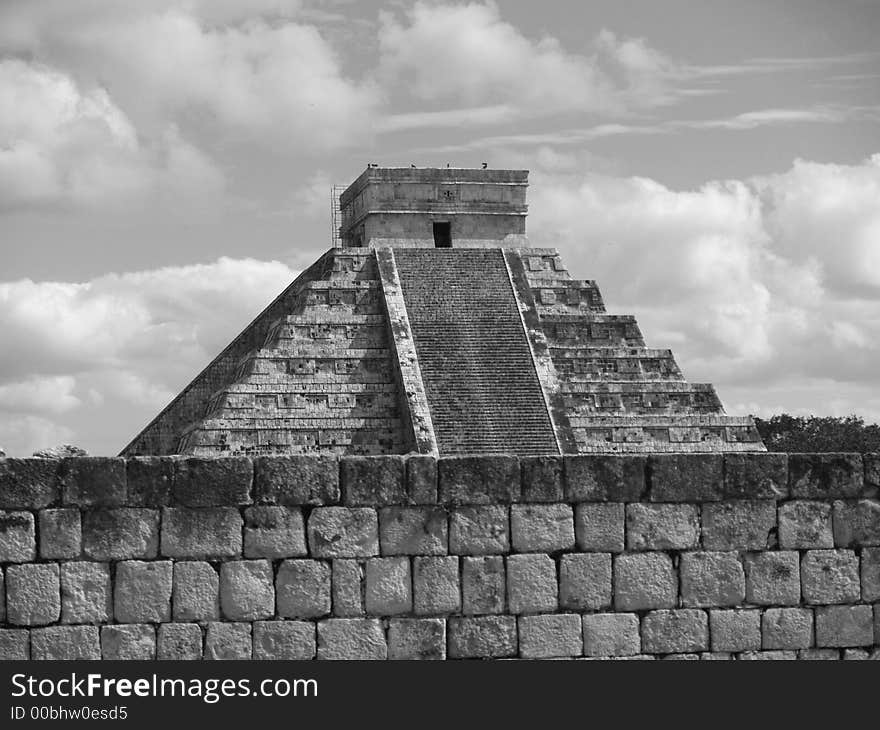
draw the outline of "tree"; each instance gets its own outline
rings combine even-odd
[[[844,417],[794,416],[787,414],[774,415],[768,421],[754,416],[756,426],[768,450],[776,452],[880,452],[880,424],[865,424],[863,418],[853,415]]]

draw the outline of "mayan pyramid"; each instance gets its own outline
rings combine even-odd
[[[607,313],[595,281],[572,278],[555,249],[530,248],[525,233],[527,170],[381,168],[370,165],[339,197],[338,243],[301,274],[122,451],[123,455],[187,454],[196,456],[293,453],[382,454],[411,452],[448,454],[503,453],[517,454],[764,451],[752,419],[726,415],[712,385],[686,382],[670,350],[647,347],[634,316]]]

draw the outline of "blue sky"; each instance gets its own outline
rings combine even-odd
[[[880,116],[880,3],[869,1],[816,2],[807,0],[425,3],[256,0],[7,0],[0,7],[0,443],[12,455],[68,440],[96,453],[115,453],[298,272],[329,246],[328,187],[352,181],[367,163],[515,167],[531,170],[529,236],[535,245],[559,247],[575,277],[598,279],[610,311],[636,314],[650,345],[673,348],[688,379],[714,382],[729,412],[854,414],[880,420]]]

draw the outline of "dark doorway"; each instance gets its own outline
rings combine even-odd
[[[433,234],[435,247],[442,248],[448,248],[452,247],[451,230],[451,223],[447,221],[445,222],[433,222]]]

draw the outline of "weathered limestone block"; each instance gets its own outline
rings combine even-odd
[[[707,502],[720,500],[723,495],[723,458],[721,454],[662,454],[651,456],[648,463],[649,483],[648,497],[651,502]]]
[[[859,498],[862,494],[864,475],[861,455],[848,453],[829,453],[825,454],[789,454],[789,481],[790,493],[793,498],[810,499]]]
[[[288,618],[307,618],[325,616],[331,612],[331,567],[327,561],[304,559],[302,560],[286,560],[281,563],[276,578],[277,609],[279,617]]]
[[[639,620],[638,615],[631,613],[600,613],[598,614],[586,614],[582,616],[584,647],[584,655],[592,657],[621,656],[633,656],[639,654],[641,647]]]
[[[519,618],[519,642],[520,654],[523,658],[530,659],[579,656],[583,654],[584,647],[581,616],[576,614],[555,614],[553,615],[543,615],[523,616]]]
[[[253,624],[253,647],[254,659],[261,660],[310,660],[315,658],[316,652],[316,629],[314,623],[306,621],[258,621]]]
[[[706,550],[764,550],[773,546],[776,524],[776,503],[772,501],[727,501],[714,504],[707,504],[702,507],[703,545]]]
[[[566,502],[636,502],[642,499],[646,490],[646,472],[647,458],[641,456],[590,455],[565,455],[564,460]]]
[[[231,508],[215,507],[211,508],[165,508],[162,512],[161,541],[161,551],[163,556],[184,559],[238,557],[242,550],[242,519],[237,509]]]
[[[837,649],[803,649],[798,651],[798,660],[809,660],[813,661],[820,660],[840,660],[840,651]]]
[[[387,558],[373,558],[366,562],[366,578],[365,603],[367,614],[374,616],[391,616],[413,612],[412,593],[412,582],[409,559],[405,557],[391,557]]]
[[[114,614],[117,621],[123,623],[155,623],[169,621],[171,616],[172,568],[172,561],[124,561],[117,564],[114,589]]]
[[[254,458],[254,500],[259,503],[289,506],[309,505],[318,506],[339,504],[340,498],[338,459],[334,456],[294,455]]]
[[[15,562],[21,563],[36,559],[36,552],[34,518],[30,512],[16,511],[12,512],[0,511],[0,562],[4,563]]]
[[[880,502],[865,499],[854,502],[835,501],[834,505],[833,518],[835,545],[842,547],[873,546],[880,545]]]
[[[413,602],[414,612],[418,615],[442,615],[459,612],[461,608],[461,593],[459,573],[459,559],[456,555],[445,557],[413,557]]]
[[[56,504],[60,497],[60,460],[36,458],[0,458],[0,509],[12,510],[29,509],[42,509]]]
[[[733,660],[733,655],[729,652],[716,652],[704,652],[699,655],[700,660]]]
[[[66,562],[61,564],[60,580],[61,584],[61,622],[67,624],[93,624],[109,622],[113,617],[112,587],[110,567],[107,563],[83,562]]]
[[[718,609],[709,611],[709,620],[712,652],[736,652],[752,650],[757,650],[761,648],[761,614],[759,610],[751,609]]]
[[[723,490],[725,499],[785,499],[788,494],[788,455],[780,453],[751,453],[745,454],[729,453],[724,455],[724,486]]]
[[[797,652],[793,651],[769,650],[767,651],[749,651],[740,653],[737,659],[748,661],[768,661],[797,660]]]
[[[537,456],[520,458],[522,491],[521,496],[523,502],[532,503],[555,503],[564,501],[564,462],[562,456]]]
[[[411,504],[420,505],[437,504],[438,492],[437,461],[436,457],[427,455],[409,455],[406,460],[406,489],[408,500]]]
[[[159,540],[159,514],[157,510],[142,508],[120,508],[89,511],[83,513],[83,552],[90,559],[103,561],[114,560],[155,558],[158,554]]]
[[[813,610],[806,608],[767,608],[762,617],[762,648],[776,650],[808,649],[813,645]]]
[[[202,660],[202,648],[203,640],[201,627],[196,624],[167,623],[158,625],[157,658],[161,660]]]
[[[464,614],[496,614],[504,612],[506,601],[506,575],[504,560],[501,556],[462,557],[462,609]]]
[[[127,484],[125,459],[113,457],[70,457],[62,460],[59,477],[64,505],[84,507],[121,507],[127,503]]]
[[[698,609],[678,609],[676,610],[658,610],[649,612],[642,620],[642,645],[645,652],[664,654],[671,653],[707,651],[709,644],[708,622],[706,612]]]
[[[451,554],[468,555],[509,553],[509,508],[500,505],[476,507],[459,507],[451,513],[449,546]]]
[[[861,564],[860,577],[862,600],[866,602],[873,602],[880,601],[880,548],[864,548],[861,552]],[[880,642],[880,636],[878,636],[878,642]]]
[[[745,574],[737,552],[690,552],[682,555],[679,568],[681,577],[681,595],[683,605],[687,607],[721,607],[741,605],[745,596]]]
[[[319,621],[317,628],[317,659],[322,660],[386,660],[388,650],[384,631],[380,619],[350,619],[335,618]]]
[[[514,614],[533,613],[555,611],[558,607],[558,591],[556,567],[552,558],[545,554],[524,554],[510,556],[507,561],[507,590],[509,611]]]
[[[675,607],[677,601],[678,585],[677,575],[670,557],[664,553],[643,553],[614,556],[614,604],[617,611],[628,611]]]
[[[520,552],[553,552],[573,549],[575,544],[574,522],[572,508],[566,504],[543,505],[539,504],[525,504],[521,505],[513,505],[510,512],[512,545],[514,550]]]
[[[746,600],[750,603],[762,605],[797,605],[800,601],[801,595],[799,557],[797,551],[769,551],[744,555],[746,575]]]
[[[419,619],[391,619],[388,628],[388,658],[394,660],[441,660],[446,658],[446,625],[444,620],[433,618],[423,618]]]
[[[340,460],[340,472],[343,503],[350,506],[377,507],[391,505],[401,505],[408,502],[405,483],[405,463],[402,456],[389,455],[387,456],[357,456],[345,457]]]
[[[210,622],[207,626],[204,651],[204,658],[211,660],[248,660],[252,658],[252,647],[251,624],[238,622]]]
[[[106,625],[101,627],[100,639],[103,659],[108,660],[156,660],[156,631],[154,626],[147,624],[127,624],[125,625]]]
[[[806,549],[829,548],[834,547],[834,541],[832,532],[831,505],[821,502],[802,500],[798,500],[784,503],[779,506],[778,518],[779,522],[779,546],[784,549]]]
[[[700,534],[700,523],[698,507],[694,505],[680,504],[629,504],[626,508],[626,523],[627,547],[631,550],[682,550],[694,548],[699,544]]]
[[[584,554],[566,554],[561,556],[559,566],[559,597],[560,607],[567,610],[598,610],[610,608],[612,601],[612,556],[608,553],[588,553]]]
[[[351,559],[334,559],[332,563],[332,606],[334,615],[342,617],[356,617],[363,616],[365,612],[363,601],[363,590],[364,570],[362,565],[359,561]]]
[[[272,559],[307,556],[305,529],[301,509],[296,507],[264,506],[254,506],[245,510],[244,555],[249,558],[267,558]]]
[[[515,656],[518,650],[516,617],[511,616],[483,616],[477,617],[449,618],[448,623],[448,644],[449,658],[497,658]]]
[[[170,505],[171,499],[171,488],[176,458],[155,456],[130,457],[126,461],[126,471],[128,495],[127,506],[159,508]]]
[[[275,593],[273,583],[273,572],[271,563],[266,560],[243,560],[222,563],[220,571],[220,606],[224,618],[236,621],[251,621],[272,617],[275,612]]]
[[[448,548],[448,536],[447,513],[441,508],[425,506],[427,507],[387,507],[379,510],[380,545],[383,556],[404,555],[446,555]]]
[[[30,632],[26,629],[0,629],[0,661],[26,660],[30,658]]]
[[[172,496],[175,506],[202,507],[244,505],[251,503],[251,489],[253,477],[253,467],[250,459],[243,457],[213,457],[209,458],[189,457],[175,461],[172,483]]]
[[[859,568],[859,561],[857,556],[852,550],[815,550],[807,551],[801,560],[801,577],[803,598],[807,603],[820,604],[843,603],[860,600]]]
[[[79,557],[81,552],[81,522],[79,509],[74,508],[45,509],[39,512],[39,541],[40,557],[44,559],[70,559]]]
[[[378,523],[376,510],[368,508],[321,507],[312,510],[308,520],[308,539],[311,554],[315,557],[328,558],[363,557],[371,557],[379,554]]]
[[[101,656],[99,636],[99,629],[94,626],[53,626],[31,630],[31,658],[35,660],[99,660]]]
[[[196,561],[190,562],[180,561],[173,564],[173,583],[172,602],[175,621],[211,621],[219,618],[219,578],[215,569],[207,562]]]
[[[855,605],[853,606],[829,606],[816,608],[815,620],[816,624],[816,646],[821,647],[850,647],[869,646],[875,643],[872,609],[869,605]]]
[[[20,626],[38,626],[53,623],[59,619],[61,609],[59,568],[58,564],[20,564],[8,566],[6,570],[6,598],[7,620],[9,624]]]
[[[575,510],[575,529],[578,549],[584,551],[613,552],[622,552],[624,548],[624,536],[625,512],[623,503],[607,502],[609,503],[585,503],[577,504]]]
[[[520,468],[516,457],[507,456],[482,456],[443,457],[438,461],[439,498],[441,502],[470,505],[507,503],[520,501],[521,495]]]

